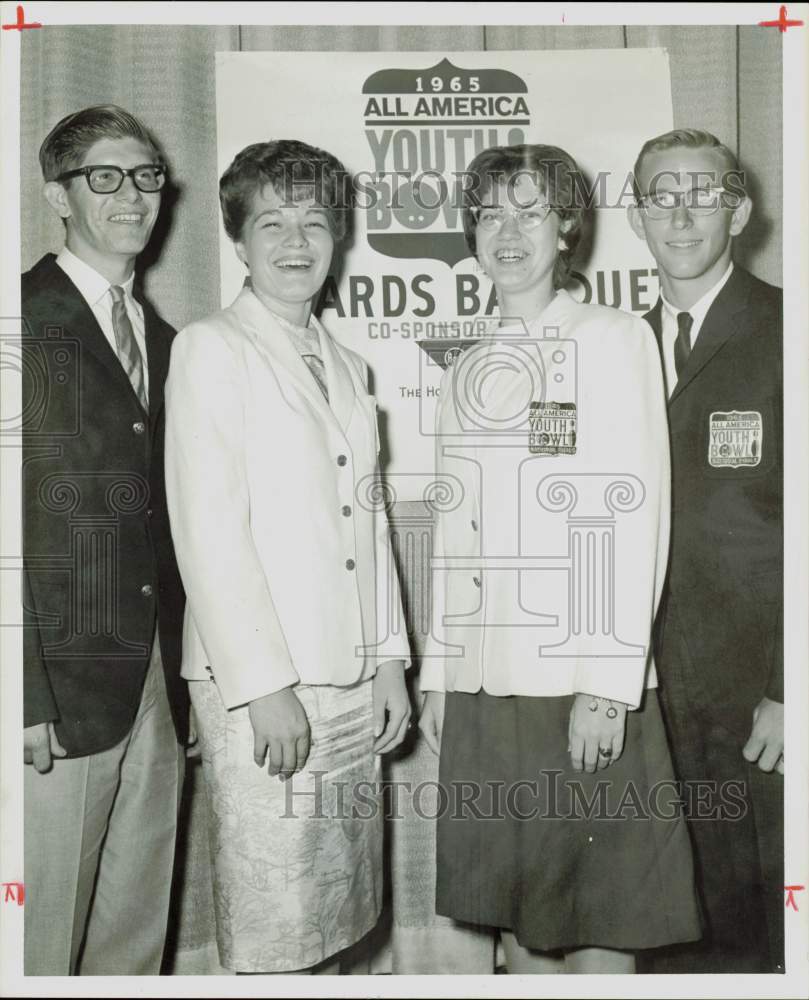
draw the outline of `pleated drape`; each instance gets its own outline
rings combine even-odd
[[[23,36],[21,76],[21,223],[23,268],[30,267],[47,250],[59,250],[63,241],[63,226],[44,201],[37,153],[44,136],[61,117],[82,107],[98,103],[117,103],[139,116],[165,147],[177,193],[165,201],[171,210],[161,217],[148,257],[160,256],[148,270],[147,289],[163,316],[177,328],[218,308],[219,302],[214,52],[235,49],[238,44],[238,27],[168,27],[146,26],[47,27]]]
[[[737,245],[737,257],[760,277],[780,284],[781,268],[781,45],[779,33],[753,27],[651,26],[292,26],[126,26],[47,27],[23,34],[21,83],[22,229],[22,263],[27,269],[46,251],[61,247],[62,227],[42,198],[37,152],[43,138],[61,116],[91,103],[118,102],[143,119],[166,147],[178,191],[152,248],[147,289],[169,322],[178,327],[219,308],[214,52],[219,51],[324,51],[324,70],[339,96],[339,75],[329,53],[354,51],[527,50],[637,47],[663,47],[669,50],[675,125],[707,128],[737,150],[750,175],[756,208],[750,226]],[[581,100],[583,96],[567,93],[563,79],[549,101]]]

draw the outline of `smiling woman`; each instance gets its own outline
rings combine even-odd
[[[384,509],[357,501],[359,485],[377,475],[376,405],[367,388],[367,367],[360,357],[335,342],[310,312],[338,244],[348,234],[350,179],[334,156],[301,142],[283,141],[250,145],[237,156],[220,181],[224,225],[250,275],[233,306],[182,331],[175,340],[167,389],[167,489],[174,542],[188,598],[182,665],[197,716],[209,810],[220,962],[233,971],[261,973],[311,970],[358,940],[376,924],[382,901],[382,817],[378,754],[391,750],[404,739],[410,713],[403,672],[409,653],[406,638],[390,640],[379,607],[403,615]],[[348,820],[341,795],[370,788],[374,808]],[[284,782],[295,781],[294,801]]]
[[[347,237],[351,203],[351,179],[342,164],[330,154],[299,142],[288,141],[250,145],[238,154],[221,179],[220,194],[225,229],[235,246],[237,254],[249,271],[253,290],[269,309],[302,327],[307,326],[312,299],[321,287],[327,275],[336,243],[341,243]]]
[[[291,204],[269,184],[265,189],[254,193],[252,210],[244,223],[241,239],[235,243],[237,255],[249,269],[253,291],[270,309],[302,327],[306,327],[311,301],[325,280],[332,258],[334,243],[326,210],[310,198]]]
[[[439,757],[440,784],[451,802],[461,789],[486,790],[478,799],[485,815],[504,789],[523,790],[539,772],[556,775],[577,806],[565,816],[540,785],[534,798],[508,799],[496,822],[481,822],[481,812],[446,811],[437,821],[437,912],[462,922],[500,928],[509,973],[634,972],[634,951],[698,938],[700,932],[687,832],[675,801],[668,817],[655,816],[647,823],[608,823],[609,803],[671,785],[673,774],[656,695],[656,677],[649,651],[652,625],[665,574],[669,521],[669,470],[664,396],[655,340],[642,320],[608,307],[580,304],[563,290],[582,227],[581,177],[573,157],[555,146],[525,145],[485,150],[470,164],[464,211],[466,240],[496,287],[500,326],[457,359],[443,376],[436,416],[438,477],[462,483],[460,502],[437,515],[437,564],[469,568],[435,575],[433,628],[419,678],[426,695],[419,727]],[[601,542],[597,528],[618,489],[634,495]],[[659,905],[651,912],[643,900],[643,885],[655,885]],[[588,526],[585,540],[575,538],[576,521]],[[520,552],[512,567],[503,567],[502,556]],[[535,572],[546,566],[566,573]],[[602,513],[593,497],[604,496]]]

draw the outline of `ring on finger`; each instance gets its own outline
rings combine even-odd
[[[610,759],[613,754],[612,748],[608,747],[600,747],[598,752],[600,756],[606,759]]]

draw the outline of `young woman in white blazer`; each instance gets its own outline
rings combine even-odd
[[[233,971],[263,973],[310,970],[360,939],[377,921],[382,899],[382,822],[378,755],[398,745],[406,733],[410,711],[403,673],[409,652],[405,638],[388,633],[387,608],[402,613],[385,512],[362,501],[379,465],[375,399],[368,394],[368,368],[359,356],[336,343],[312,314],[312,304],[330,269],[335,246],[345,238],[350,220],[351,180],[335,157],[299,141],[252,144],[237,155],[219,183],[224,226],[250,276],[232,306],[183,330],[175,340],[167,389],[167,489],[174,545],[188,599],[182,665],[196,713],[209,806],[220,962]]]
[[[436,420],[437,478],[446,480],[456,500],[441,505],[435,539],[433,636],[422,665],[419,684],[426,694],[419,726],[440,758],[440,782],[445,798],[438,822],[437,911],[458,920],[501,928],[509,972],[634,972],[634,951],[700,937],[690,852],[657,701],[655,671],[649,655],[651,630],[666,571],[670,496],[665,400],[655,341],[643,320],[607,307],[579,304],[564,289],[583,224],[583,179],[571,157],[559,148],[536,145],[486,149],[468,167],[463,221],[470,248],[497,289],[499,328],[460,356],[444,374]]]

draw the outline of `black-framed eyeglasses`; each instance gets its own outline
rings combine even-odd
[[[158,191],[164,186],[166,178],[166,167],[154,164],[143,164],[127,169],[113,165],[89,165],[64,172],[56,178],[60,182],[83,174],[92,192],[102,194],[116,193],[121,187],[126,176],[131,177],[136,188],[143,193],[153,193]]]
[[[692,214],[702,216],[714,214],[720,207],[733,210],[739,207],[742,199],[738,192],[732,192],[723,187],[708,187],[706,188],[695,188],[682,192],[660,190],[646,195],[638,199],[638,205],[651,218],[659,219],[667,217],[682,205]]]

